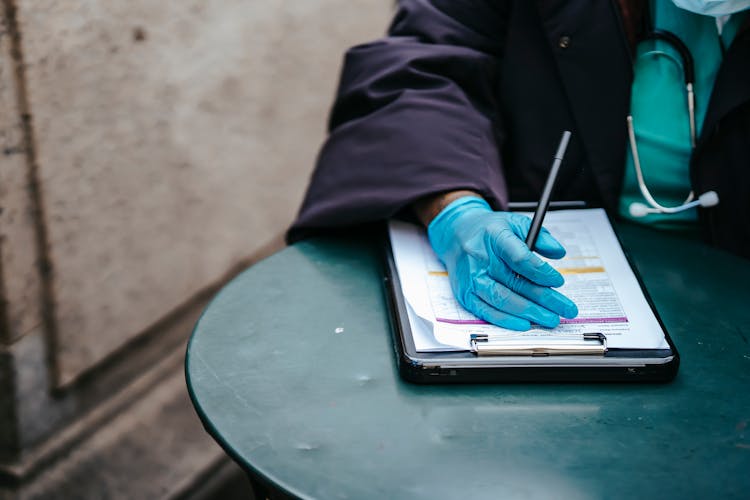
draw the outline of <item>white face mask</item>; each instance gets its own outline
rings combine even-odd
[[[750,0],[671,0],[676,7],[698,14],[715,17],[728,15],[750,8]]]

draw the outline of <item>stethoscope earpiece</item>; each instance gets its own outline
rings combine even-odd
[[[632,202],[629,207],[629,214],[633,217],[637,218],[644,217],[655,210],[642,203],[638,202]]]
[[[715,206],[719,204],[719,198],[718,194],[714,191],[708,191],[701,195],[700,195],[698,200],[701,206],[705,208]]]
[[[694,207],[700,206],[706,208],[718,205],[719,201],[718,194],[714,191],[707,191],[698,197],[698,199],[684,204],[677,207],[664,207],[658,208],[654,207],[650,207],[645,204],[638,202],[631,203],[629,207],[629,213],[632,217],[637,218],[643,217],[649,214],[656,213],[663,213],[670,214],[684,211]]]

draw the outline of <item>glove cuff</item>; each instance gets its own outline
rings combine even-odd
[[[453,201],[444,208],[431,222],[428,226],[427,231],[429,240],[434,250],[441,259],[446,250],[451,246],[455,239],[452,227],[456,220],[468,212],[478,210],[485,212],[492,212],[492,209],[485,199],[474,196],[464,196]]]

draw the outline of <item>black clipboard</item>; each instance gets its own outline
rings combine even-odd
[[[385,236],[385,265],[384,285],[390,316],[394,349],[400,374],[407,381],[420,384],[528,382],[629,382],[654,383],[671,381],[677,374],[680,360],[678,352],[663,323],[632,261],[625,251],[625,257],[637,280],[647,302],[664,333],[669,349],[607,349],[600,355],[572,355],[546,356],[530,355],[508,356],[480,356],[470,351],[418,352],[415,346],[409,321],[406,303],[403,295],[389,238]],[[575,208],[566,205],[557,208]]]

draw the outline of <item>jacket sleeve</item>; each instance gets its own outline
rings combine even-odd
[[[346,54],[336,100],[330,115],[329,136],[320,153],[298,218],[287,234],[288,241],[297,240],[322,229],[356,225],[385,219],[404,212],[414,201],[427,195],[457,189],[472,189],[482,194],[496,207],[505,206],[507,194],[498,148],[502,135],[494,94],[507,17],[501,2],[489,0],[402,0],[386,38],[350,49]]]

